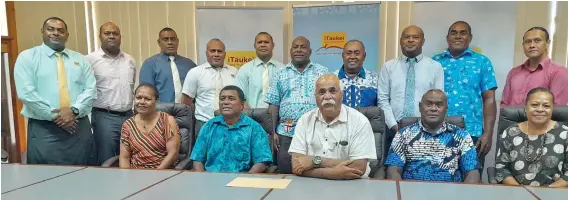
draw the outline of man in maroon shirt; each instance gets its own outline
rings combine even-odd
[[[547,55],[550,40],[548,31],[544,28],[540,27],[532,27],[523,35],[523,46],[524,52],[528,59],[522,64],[513,68],[508,74],[501,102],[501,106],[512,106],[525,105],[525,98],[527,94],[531,89],[539,87],[549,88],[555,96],[555,104],[560,105],[568,105],[568,68],[560,65],[552,61]]]

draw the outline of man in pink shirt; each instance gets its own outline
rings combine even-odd
[[[524,52],[528,59],[522,64],[513,68],[508,74],[501,102],[501,106],[514,106],[525,105],[525,98],[527,94],[531,89],[539,87],[549,88],[555,96],[555,104],[560,105],[568,105],[568,68],[555,63],[547,56],[549,44],[549,33],[545,28],[539,27],[532,27],[523,35],[523,46]]]

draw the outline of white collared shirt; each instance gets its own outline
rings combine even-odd
[[[193,68],[189,71],[183,84],[182,94],[183,93],[196,100],[195,105],[195,115],[196,119],[201,121],[206,122],[214,117],[214,99],[216,96],[216,84],[214,79],[216,76],[217,71],[208,62]],[[238,69],[232,66],[225,64],[221,70],[221,74],[223,82],[223,87],[230,85],[235,85],[235,79]]]
[[[115,58],[108,56],[100,47],[99,49],[87,55],[86,58],[89,62],[93,70],[96,82],[97,97],[93,103],[93,107],[101,108],[116,111],[127,111],[133,109],[134,88],[136,73],[136,67],[134,58],[128,54],[122,51]]]
[[[339,116],[330,123],[326,123],[321,114],[318,108],[311,110],[300,117],[296,125],[296,129],[288,153],[297,153],[305,155],[320,156],[325,158],[345,160],[372,159],[377,159],[374,135],[369,120],[360,112],[352,108],[342,105]],[[368,177],[370,170],[369,164],[367,162],[367,168],[362,178]]]

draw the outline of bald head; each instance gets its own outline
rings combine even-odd
[[[308,39],[302,36],[298,36],[300,37],[297,37],[293,40],[292,45],[290,49],[290,54],[292,59],[292,63],[296,68],[303,69],[306,67],[310,60],[311,52],[312,52],[310,43]]]
[[[343,98],[343,92],[340,83],[340,81],[336,75],[328,74],[320,77],[316,82],[316,89],[315,93],[316,101],[317,105],[320,110],[326,121],[330,122],[338,116],[341,109],[342,102]]]
[[[107,54],[111,54],[115,56],[118,55],[121,43],[121,36],[119,27],[115,24],[111,22],[106,22],[100,26],[100,31],[99,38],[101,42],[101,49],[107,53]]]
[[[207,60],[210,65],[214,67],[221,67],[224,65],[225,57],[225,47],[224,43],[220,40],[215,38],[209,41],[206,46],[206,54]]]
[[[422,101],[423,101],[428,98],[433,96],[438,97],[439,97],[445,101],[447,97],[443,91],[439,89],[429,89],[422,97]]]
[[[422,53],[422,48],[425,41],[424,37],[424,33],[422,29],[420,27],[413,25],[404,28],[403,30],[400,39],[400,44],[403,55],[404,55],[409,58],[414,58]]]

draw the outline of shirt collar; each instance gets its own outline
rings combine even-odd
[[[442,126],[439,130],[434,133],[430,132],[427,130],[426,129],[422,123],[422,120],[419,120],[419,124],[421,131],[423,131],[429,133],[433,135],[437,135],[447,131],[452,131],[454,130],[452,126],[449,125],[446,121],[442,122]]]
[[[294,63],[293,65],[291,61],[290,63],[285,66],[285,68],[289,68],[297,71],[296,66],[295,68]],[[304,71],[304,72],[311,68],[314,64],[310,61],[306,67]]]
[[[548,68],[549,67],[551,63],[551,59],[547,56],[543,59],[542,59],[535,70],[536,71],[540,69]],[[530,60],[528,59],[522,64],[522,68],[531,71],[527,68],[530,66]]]
[[[416,58],[416,63],[420,62],[422,60],[423,56],[423,54],[420,54],[414,58]],[[407,56],[403,55],[401,55],[401,57],[402,61],[407,62],[409,61],[409,58]]]
[[[103,48],[98,48],[96,52],[98,52],[101,57],[116,58],[120,57],[124,55],[122,50],[119,50],[119,54],[115,57],[113,57],[105,53],[102,49]]]
[[[208,62],[207,61],[205,68],[213,68],[213,66]],[[227,64],[225,64],[224,63],[223,68],[228,68]]]
[[[342,79],[343,78],[349,78],[345,73],[344,69],[344,65],[342,65],[342,66],[339,70],[338,74],[338,78]],[[366,73],[364,68],[362,66],[361,69],[358,75],[360,77],[364,79],[366,77]]]
[[[457,58],[467,55],[472,55],[473,53],[473,51],[468,47],[462,54],[457,57]],[[449,48],[447,49],[443,52],[442,56],[446,56],[452,58],[453,58],[453,57],[450,52]]]
[[[254,67],[258,66],[260,66],[264,67],[264,63],[260,58],[256,57],[254,60],[254,64],[257,65]],[[268,65],[272,64],[270,65],[277,65],[275,64],[273,59],[271,59],[267,62]]]
[[[241,113],[240,118],[231,128],[239,128],[241,127],[250,125],[250,123],[246,118],[247,116],[243,113]],[[221,116],[216,117],[210,120],[214,123],[223,125],[229,127],[224,119],[224,116],[221,115]]]
[[[318,120],[326,124],[331,125],[339,121],[340,122],[344,123],[347,122],[347,111],[345,107],[342,103],[341,108],[339,115],[333,120],[329,123],[325,122],[325,120],[321,112],[318,107],[318,113],[316,117],[316,120]]]
[[[44,43],[42,43],[41,47],[44,53],[49,57],[54,56],[56,52],[56,51],[51,48]],[[69,54],[69,50],[66,48],[61,52],[63,56],[67,56],[67,58]]]
[[[168,61],[170,61],[169,58],[170,56],[164,53],[165,52],[160,52],[160,55],[165,59]],[[175,55],[174,56],[174,61],[178,59],[179,55],[177,54]]]

